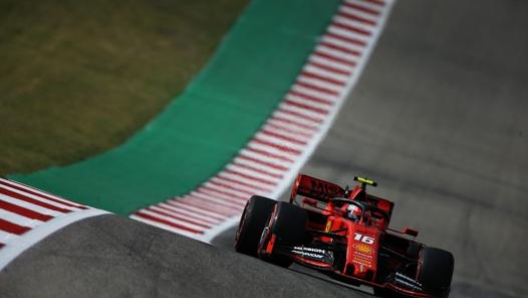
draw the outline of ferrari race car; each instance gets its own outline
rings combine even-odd
[[[283,267],[288,267],[294,262],[323,272],[340,281],[357,286],[362,284],[372,287],[375,293],[381,295],[395,295],[410,297],[448,297],[454,268],[454,258],[450,252],[416,242],[417,231],[406,227],[402,232],[388,228],[394,206],[394,202],[365,193],[367,185],[376,186],[376,182],[356,176],[354,180],[360,182],[353,189],[343,188],[335,184],[305,175],[299,174],[292,188],[289,202],[280,202],[260,196],[252,196],[248,202],[242,215],[236,236],[235,247],[237,252],[243,253]]]

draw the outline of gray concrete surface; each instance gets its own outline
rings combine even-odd
[[[418,240],[453,251],[456,258],[453,297],[528,297],[528,257],[526,253],[528,221],[528,116],[528,1],[504,0],[398,0],[383,36],[361,80],[326,139],[303,172],[343,184],[352,183],[353,175],[358,174],[377,179],[380,185],[373,193],[393,199],[397,204],[393,219],[393,228],[408,226],[421,230]],[[0,274],[0,297],[266,297],[272,295],[278,297],[356,297],[365,295],[292,270],[286,270],[234,253],[231,249],[233,230],[214,240],[219,247],[213,247],[127,220],[107,216],[79,222],[48,238],[22,255]]]
[[[334,285],[330,288],[328,282],[264,263],[256,259],[240,255],[231,251],[221,249],[127,219],[108,215],[84,220],[67,227],[61,233],[57,233],[44,240],[18,258],[0,273],[0,298],[39,298],[148,297],[267,297],[271,295],[276,297],[343,297],[351,291],[347,288]]]
[[[528,297],[528,258],[526,254],[528,241],[528,1],[499,0],[443,0],[439,1],[398,1],[384,34],[363,76],[327,138],[303,171],[307,173],[344,184],[351,183],[354,175],[359,174],[378,180],[380,185],[374,193],[391,198],[397,203],[392,224],[399,228],[409,226],[420,230],[419,239],[426,243],[451,250],[456,256],[455,281],[464,297],[483,297],[484,293]]]
[[[376,179],[380,185],[373,193],[393,199],[396,203],[392,226],[396,228],[407,226],[421,230],[418,239],[432,246],[442,247],[453,252],[456,258],[453,297],[528,297],[528,182],[528,1],[470,0],[412,1],[398,0],[386,29],[366,70],[326,139],[302,171],[344,185],[353,183],[353,176],[357,174]],[[217,244],[228,243],[231,231],[218,238]]]

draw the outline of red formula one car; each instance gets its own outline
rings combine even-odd
[[[351,190],[326,181],[300,174],[293,186],[289,202],[279,202],[265,197],[253,196],[248,202],[242,215],[236,237],[235,245],[236,251],[285,267],[289,266],[294,262],[324,272],[341,281],[354,285],[370,285],[376,294],[385,295],[397,294],[409,297],[448,297],[454,268],[454,259],[451,253],[441,249],[429,247],[414,240],[418,232],[407,227],[401,232],[388,228],[394,206],[393,202],[366,193],[366,185],[377,186],[374,181],[358,177],[353,178],[360,183]]]

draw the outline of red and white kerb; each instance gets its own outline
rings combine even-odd
[[[342,104],[350,93],[367,61],[375,43],[379,36],[392,6],[394,0],[345,0],[341,5],[295,81],[279,106],[256,134],[225,168],[189,194],[141,209],[129,216],[134,219],[155,226],[207,242],[224,230],[236,224],[247,200],[255,194],[276,198],[285,190],[328,130]]]
[[[6,179],[0,178],[0,270],[22,252],[48,235],[69,224],[78,220],[107,213],[107,212],[82,205],[64,199],[17,182]]]

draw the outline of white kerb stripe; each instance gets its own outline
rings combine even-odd
[[[297,142],[306,144],[310,141],[310,137],[297,133],[278,128],[270,125],[265,125],[261,131],[265,131],[269,133],[268,137],[274,137],[275,134],[279,139],[282,138],[288,139],[286,141],[290,142],[290,140]],[[300,100],[287,97],[292,102],[314,107],[310,102],[306,102],[306,100],[302,99]]]
[[[235,162],[241,164],[251,167],[257,168],[270,173],[272,174],[281,175],[283,174],[283,171],[279,169],[260,163],[247,159],[243,158],[239,156],[235,158]]]
[[[178,234],[189,237],[190,238],[196,238],[196,234],[186,230],[180,229],[155,221],[154,221],[134,215],[132,215],[128,217],[134,220],[142,222],[152,226],[156,227]]]
[[[348,49],[361,53],[365,50],[364,46],[357,45],[352,43],[341,40],[329,35],[326,35],[322,37],[324,41],[330,44]]]
[[[300,108],[296,106],[288,104],[283,102],[279,105],[281,109],[288,111],[291,111],[314,119],[318,119],[323,120],[325,116],[325,114],[318,113],[307,109]]]
[[[281,179],[273,176],[267,175],[265,173],[254,171],[256,170],[248,169],[248,168],[233,164],[228,164],[227,169],[245,174],[246,175],[271,182],[272,183],[278,183]]]
[[[0,188],[8,190],[26,197],[34,200],[37,201],[50,205],[60,208],[69,210],[73,211],[82,210],[84,210],[77,207],[73,207],[53,201],[39,196],[24,192],[14,188],[3,185],[0,184]]]
[[[306,84],[326,89],[331,91],[338,92],[342,90],[343,89],[343,85],[341,83],[337,82],[336,83],[330,82],[316,78],[305,75],[302,75],[298,77],[297,81],[300,82],[306,83]]]
[[[43,223],[42,221],[25,217],[15,213],[10,212],[6,210],[0,209],[0,219],[2,219],[18,225],[27,227],[32,228],[39,225]]]
[[[221,221],[214,219],[214,220],[210,218],[203,216],[197,216],[194,214],[190,213],[180,212],[180,209],[176,210],[170,210],[166,208],[162,208],[161,206],[157,205],[155,206],[149,206],[149,209],[165,213],[172,216],[176,216],[183,217],[188,216],[190,221],[191,220],[200,223],[211,225],[217,224]]]
[[[307,64],[304,69],[306,72],[316,74],[321,76],[327,78],[339,81],[343,81],[343,79],[348,79],[348,76],[347,76],[325,69],[309,64]]]
[[[7,244],[9,244],[10,241],[14,241],[21,237],[19,235],[13,234],[0,230],[0,243]]]
[[[285,122],[275,118],[272,118],[266,123],[276,126],[280,127],[280,129],[293,133],[298,133],[312,137],[313,137],[313,135],[317,133],[317,130],[306,128],[296,124]],[[290,96],[295,96],[293,95],[287,95]],[[298,97],[300,96],[296,96],[294,97]]]
[[[45,208],[31,203],[7,196],[3,194],[0,194],[0,200],[28,209],[29,209],[36,212],[48,215],[55,217],[61,216],[64,214],[63,213]]]
[[[358,40],[363,42],[367,44],[367,46],[370,42],[370,39],[367,37],[354,32],[355,31],[346,30],[342,28],[332,25],[328,28],[328,31],[339,36],[341,36],[345,38],[349,38]]]
[[[179,202],[175,201],[171,201],[169,205],[169,203],[160,203],[159,205],[169,209],[178,210],[182,212],[189,212],[187,211],[188,209],[191,214],[195,214],[199,216],[206,215],[220,220],[224,220],[228,217],[223,215],[222,215],[205,210],[189,205]]]
[[[78,208],[81,207],[87,207],[81,204],[69,201],[65,199],[49,193],[40,190],[26,185],[21,183],[16,182],[6,179],[0,178],[0,182],[21,188],[30,192],[36,193],[37,195],[50,197],[54,199],[55,200],[63,202],[74,206]]]
[[[287,99],[293,102],[308,106],[312,108],[319,109],[327,113],[331,112],[332,107],[331,103],[330,105],[326,103],[321,103],[307,99],[303,97],[295,95],[289,94],[287,97]],[[304,137],[304,139],[307,143],[311,138]]]
[[[352,73],[355,67],[356,66],[352,66],[337,62],[321,56],[317,55],[311,55],[309,59],[309,61],[319,64],[325,65],[332,68],[339,70],[348,72]]]
[[[79,211],[68,214],[68,216],[64,216],[50,220],[45,225],[41,225],[27,232],[16,241],[12,241],[0,250],[0,271],[15,258],[27,249],[56,231],[72,223],[87,218],[107,214],[108,212],[96,209],[87,209],[85,210]]]
[[[335,95],[322,92],[307,88],[303,86],[295,84],[292,88],[292,89],[316,98],[319,98],[327,100],[333,102],[337,99],[337,96]],[[309,121],[308,124],[313,125],[320,125],[320,123],[311,121]],[[275,113],[280,113],[280,111],[275,111]]]
[[[358,59],[359,56],[354,55],[338,50],[333,49],[329,47],[322,45],[321,45],[317,47],[317,52],[321,52],[336,58],[338,59],[342,59],[349,62],[356,63],[357,63]]]
[[[161,215],[162,214],[152,212],[148,210],[143,209],[138,212],[137,213],[136,215],[139,216],[138,214],[145,214],[151,217],[183,226],[184,227],[188,227],[189,229],[198,230],[202,230],[206,228],[196,225],[195,225],[189,222],[183,221],[167,216]]]
[[[383,8],[378,5],[367,2],[363,0],[345,0],[346,3],[354,4],[368,9],[376,11],[380,13],[382,12]]]
[[[364,23],[344,17],[338,15],[334,17],[334,22],[347,26],[350,26],[367,32],[372,35],[374,26]]]
[[[278,165],[286,166],[292,162],[282,159],[285,158],[291,160],[295,159],[296,154],[290,152],[282,151],[274,147],[259,143],[255,142],[251,142],[247,149],[253,149],[263,151],[270,154],[272,154],[275,156],[269,157],[264,154],[256,153],[249,151],[243,151],[248,152],[247,156],[251,153],[255,158],[261,158],[262,155],[267,160],[274,160],[274,163]]]
[[[344,13],[353,15],[367,20],[373,22],[378,23],[379,17],[373,14],[365,12],[361,10],[345,6],[341,6],[341,9],[340,7],[339,11]]]

